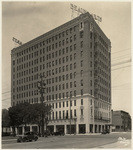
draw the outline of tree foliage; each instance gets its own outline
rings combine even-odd
[[[48,116],[51,111],[51,107],[50,105],[46,105],[44,102],[43,104],[41,103],[32,104],[26,103],[21,103],[11,107],[9,109],[9,114],[11,126],[15,127],[19,127],[20,125],[24,125],[26,126],[28,124],[37,124],[38,126],[42,126],[42,119],[44,119],[44,123],[47,124],[48,124]]]
[[[2,109],[2,127],[9,127],[10,125],[10,121],[9,114],[7,109]]]

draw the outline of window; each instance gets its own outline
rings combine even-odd
[[[15,65],[15,60],[13,60],[13,65]]]
[[[68,101],[66,101],[66,107],[68,107]]]
[[[76,97],[76,89],[74,92],[74,96]]]
[[[68,83],[66,83],[66,89],[68,89]]]
[[[76,100],[74,100],[74,106],[76,106]]]
[[[81,109],[81,116],[83,116],[83,109]]]
[[[83,99],[81,99],[81,105],[83,105]]]
[[[90,75],[92,78],[92,71],[90,71]]]
[[[93,35],[91,31],[90,33],[90,39],[92,39],[92,35]]]
[[[83,67],[83,59],[81,62],[81,67]]]
[[[92,94],[92,89],[91,91],[91,96]]]
[[[83,70],[81,70],[81,78],[83,75]]]
[[[83,51],[81,51],[81,58],[83,55]]]
[[[74,63],[74,69],[76,69],[76,63]]]
[[[90,86],[92,86],[92,80],[90,80]]]
[[[81,41],[80,46],[82,49],[83,45],[83,41]]]
[[[70,61],[72,61],[72,55],[70,55]]]
[[[65,107],[65,102],[63,102],[63,107]]]
[[[56,109],[58,107],[57,104],[59,103],[56,103]]]
[[[92,42],[90,42],[90,48],[92,48]]]
[[[83,95],[83,89],[81,89],[81,95]]]
[[[76,78],[76,72],[74,72],[74,78]]]
[[[56,110],[56,119],[58,119],[58,112]]]
[[[66,96],[68,99],[68,92],[66,92]]]
[[[70,73],[70,79],[72,79],[72,73]]]
[[[81,80],[81,86],[83,86],[83,80]]]
[[[66,65],[66,71],[68,71],[68,65]]]
[[[59,111],[59,119],[61,119],[61,111]]]
[[[63,120],[65,117],[65,111],[63,109]]]
[[[76,39],[76,35],[74,35],[74,42]]]
[[[92,67],[92,62],[90,62],[90,67]]]
[[[66,45],[68,42],[68,37],[66,40]]]
[[[74,59],[76,59],[76,52],[74,55]]]
[[[70,82],[70,88],[72,88],[72,82]]]
[[[71,119],[72,117],[72,111],[71,109],[70,113]]]
[[[66,80],[68,80],[68,73],[66,76]]]
[[[74,117],[76,117],[76,109],[74,109]]]
[[[68,110],[66,110],[66,119],[68,119]]]
[[[83,38],[83,31],[80,31],[80,38]]]
[[[66,53],[68,53],[68,47],[66,47]]]
[[[70,64],[70,70],[72,70],[72,64]]]
[[[74,50],[76,50],[76,44],[74,44]]]
[[[72,35],[70,38],[70,42],[72,42]]]
[[[72,101],[70,101],[70,106],[72,106]]]
[[[52,112],[53,119],[54,121],[54,112]]]
[[[76,87],[76,81],[74,81],[74,87]]]

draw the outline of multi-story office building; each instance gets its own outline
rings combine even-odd
[[[131,116],[129,115],[130,114],[124,111],[120,110],[121,111],[113,111],[112,118],[113,131],[131,131]]]
[[[12,62],[11,68],[12,72],[11,83],[12,99],[11,101],[12,105],[23,102],[36,103],[40,103],[40,94],[38,93],[37,84],[39,80],[40,82],[39,73],[46,76],[45,83],[46,81],[46,91],[44,95],[44,100],[47,104],[51,104],[53,108],[53,112],[49,118],[49,125],[50,130],[58,131],[56,130],[61,129],[66,133],[70,133],[70,125],[71,127],[71,132],[81,133],[100,132],[104,129],[110,126],[111,112],[111,44],[110,40],[106,36],[89,13],[86,13],[38,37],[18,47],[13,49],[11,54]]]

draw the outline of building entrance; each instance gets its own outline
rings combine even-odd
[[[50,125],[52,126],[47,126],[47,128],[50,132],[51,133],[55,132],[54,131],[54,126]]]
[[[57,132],[61,132],[64,133],[64,125],[56,125],[56,130]]]
[[[93,124],[90,124],[90,133],[93,133]]]
[[[18,130],[18,134],[21,135],[22,133],[22,127],[19,127]]]
[[[32,131],[36,133],[38,132],[38,130],[37,126],[32,126]]]
[[[70,125],[67,125],[67,134],[70,134],[71,133],[71,134],[75,134],[76,133],[76,125],[71,125],[71,129],[70,129]],[[70,131],[71,130],[71,131]]]
[[[84,133],[82,134],[86,133],[86,125],[84,124],[79,124],[79,133]]]

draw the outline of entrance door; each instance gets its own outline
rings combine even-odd
[[[71,128],[70,125],[67,125],[67,134],[71,134],[69,133],[74,134],[76,133],[76,125],[71,125]]]
[[[64,133],[64,125],[56,125],[56,131],[59,132]]]
[[[86,133],[86,125],[84,124],[79,124],[79,133],[83,133],[82,134]]]

